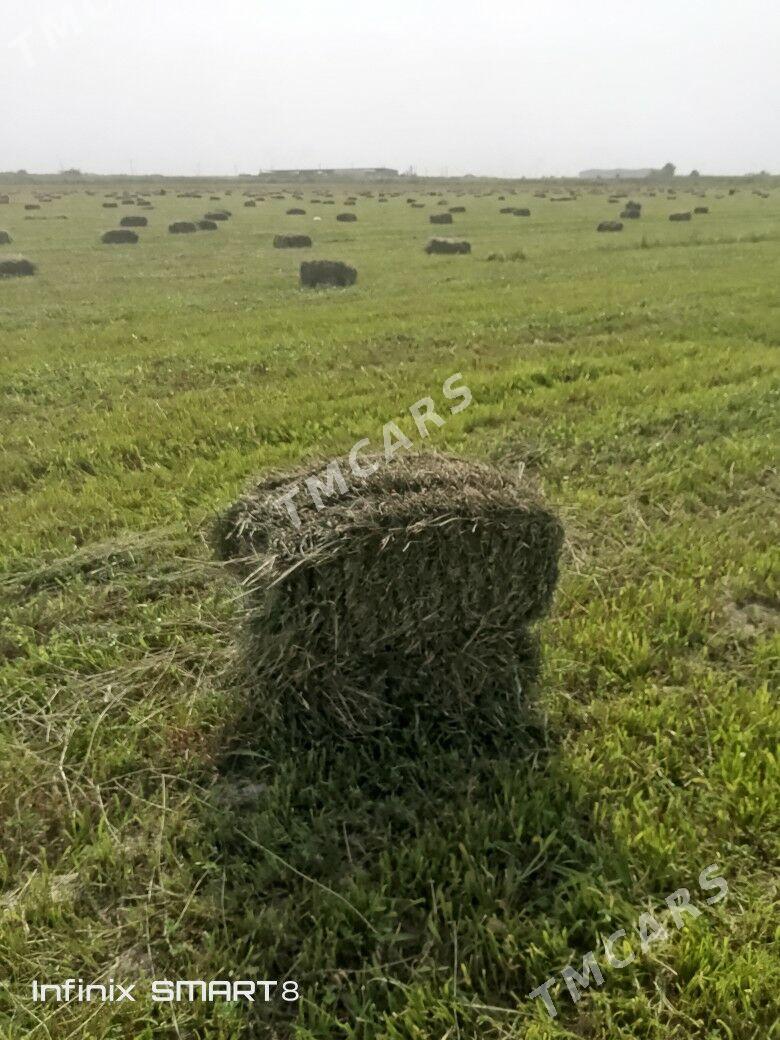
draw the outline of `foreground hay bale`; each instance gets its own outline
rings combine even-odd
[[[355,213],[348,212],[343,213],[336,214],[336,220],[339,222],[355,222],[359,219]]]
[[[8,245],[12,244],[12,239],[9,233],[5,230],[0,229],[0,245]]]
[[[471,245],[468,241],[437,237],[429,240],[424,249],[427,254],[467,254],[471,252]]]
[[[492,729],[517,720],[520,696],[535,677],[539,645],[532,626],[549,610],[556,582],[564,530],[555,515],[511,473],[442,455],[411,455],[387,465],[382,457],[361,459],[364,477],[349,476],[348,490],[317,510],[309,495],[296,498],[300,528],[294,528],[278,497],[290,487],[314,478],[310,470],[270,476],[250,488],[218,521],[213,535],[218,556],[232,563],[246,590],[245,661],[262,719],[313,735],[329,732],[349,737],[392,726],[409,729],[421,722]]]
[[[306,235],[291,235],[276,235],[273,240],[273,248],[308,248],[312,246],[312,240],[310,236]]]
[[[681,212],[673,213],[669,215],[669,220],[674,222],[685,221],[689,221],[693,218],[691,212],[687,211],[688,212]]]
[[[136,244],[139,240],[139,235],[132,229],[125,227],[107,230],[101,237],[101,242],[105,244]]]
[[[192,233],[197,231],[197,226],[195,223],[186,221],[177,221],[170,224],[168,229],[170,234],[183,234]]]
[[[598,224],[597,229],[598,232],[618,232],[623,230],[623,224],[619,221],[609,220],[611,221],[603,221]]]
[[[36,265],[27,259],[20,255],[0,254],[0,278],[31,276],[35,274],[37,269]]]
[[[453,224],[453,218],[451,213],[445,212],[446,213],[432,214],[429,215],[429,220],[431,224]]]
[[[148,227],[148,217],[137,215],[130,215],[121,218],[120,223],[120,227],[126,228],[143,227]]]
[[[300,282],[303,287],[331,286],[338,287],[346,287],[355,284],[357,277],[356,269],[340,261],[320,260],[302,262],[300,269]]]

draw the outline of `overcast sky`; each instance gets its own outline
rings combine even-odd
[[[218,0],[0,0],[0,170],[56,171],[71,166],[98,173],[229,174],[276,167],[382,165],[436,175],[471,173],[513,176],[573,174],[586,167],[677,165],[681,172],[780,171],[780,4],[773,0],[532,0]]]

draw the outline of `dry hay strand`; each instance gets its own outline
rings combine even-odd
[[[120,227],[124,228],[147,227],[148,225],[148,217],[137,215],[130,215],[121,218],[120,223]]]
[[[620,221],[609,220],[600,222],[597,227],[597,232],[618,232],[623,230],[623,223]]]
[[[8,245],[12,244],[12,238],[8,231],[0,229],[0,245]]]
[[[448,212],[435,214],[429,214],[429,222],[432,224],[453,224],[453,219],[452,214]]]
[[[674,222],[685,221],[689,221],[693,218],[691,212],[687,211],[683,212],[673,213],[669,215],[669,220]]]
[[[556,515],[513,474],[485,465],[439,454],[412,454],[386,465],[383,457],[363,459],[363,472],[378,467],[369,476],[350,478],[351,488],[318,511],[309,496],[299,496],[300,529],[295,529],[277,499],[291,486],[314,476],[310,469],[268,476],[253,485],[217,522],[212,535],[217,554],[234,568],[245,590],[244,661],[262,720],[313,735],[357,736],[388,727],[412,728],[418,720],[491,730],[515,722],[538,665],[538,640],[533,625],[549,611],[558,575],[563,529]]]
[[[310,236],[306,235],[293,235],[283,234],[274,236],[273,243],[273,248],[308,248],[312,246],[312,240]]]
[[[356,222],[358,219],[357,215],[353,213],[340,213],[336,215],[336,220],[339,222]]]
[[[139,240],[139,235],[133,230],[129,228],[116,228],[105,231],[101,237],[101,242],[105,244],[136,244]]]
[[[198,231],[196,223],[185,221],[178,221],[170,224],[168,229],[170,234],[184,234]]]
[[[343,287],[354,285],[357,280],[357,270],[341,261],[323,260],[303,261],[300,267],[300,283],[302,287],[315,287],[320,286]]]
[[[0,254],[0,278],[31,276],[35,274],[37,270],[36,265],[21,255]]]
[[[430,239],[424,248],[426,254],[467,254],[471,252],[471,245],[469,241],[446,238],[435,237]]]

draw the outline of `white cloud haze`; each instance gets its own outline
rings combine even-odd
[[[0,78],[0,170],[54,171],[71,166],[98,173],[231,174],[273,167],[383,165],[429,173],[529,176],[576,173],[585,167],[656,166],[672,160],[683,173],[695,167],[704,173],[780,170],[780,64],[777,60],[780,8],[774,0],[627,0],[561,0],[549,5],[508,0],[397,0],[392,4],[353,0],[221,0],[133,0],[30,0],[22,5],[3,0]]]

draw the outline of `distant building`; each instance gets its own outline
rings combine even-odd
[[[649,177],[655,172],[652,168],[628,169],[617,168],[615,169],[593,169],[580,171],[579,177],[583,179],[594,180],[640,179],[644,179]]]
[[[334,168],[296,169],[261,171],[259,175],[261,178],[277,180],[313,180],[325,178],[338,178],[360,180],[382,180],[395,178],[399,176],[399,170],[388,168],[377,167],[373,168]]]

